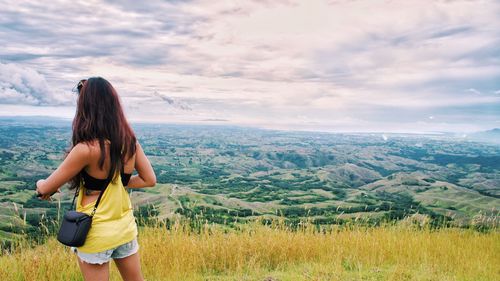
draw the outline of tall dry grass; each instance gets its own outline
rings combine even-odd
[[[196,230],[185,221],[177,221],[167,229],[161,224],[140,229],[139,240],[143,272],[147,280],[431,280],[500,280],[500,236],[497,230],[483,233],[468,229],[449,228],[435,229],[416,227],[412,224],[386,225],[375,227],[364,227],[360,226],[316,228],[306,222],[297,230],[292,230],[280,220],[265,226],[259,220],[232,230],[215,225],[205,224]],[[45,244],[32,248],[22,241],[11,254],[4,253],[0,258],[0,280],[82,280],[74,255],[52,238]],[[116,268],[112,265],[111,280],[121,280]]]

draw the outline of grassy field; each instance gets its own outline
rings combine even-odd
[[[448,228],[436,229],[422,228],[412,224],[402,223],[373,227],[352,226],[316,228],[306,223],[294,231],[278,220],[267,226],[258,221],[233,229],[207,224],[198,224],[196,228],[184,221],[176,221],[167,228],[161,225],[140,228],[139,240],[142,265],[146,280],[267,280],[427,280],[500,280],[500,234],[497,229],[486,233],[468,229]],[[82,280],[75,256],[53,238],[45,244],[29,248],[27,241],[21,241],[13,253],[0,255],[0,280]],[[111,280],[121,280],[117,269],[112,265]]]

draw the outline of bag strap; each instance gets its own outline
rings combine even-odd
[[[99,204],[102,197],[102,196],[107,188],[109,184],[110,183],[112,178],[111,171],[110,172],[106,181],[105,187],[104,188],[100,193],[98,198],[96,202],[93,210],[90,216],[93,217]]]
[[[70,210],[72,210],[74,206],[75,200],[78,195],[79,191],[79,186],[78,186],[75,191],[75,194],[73,198]]]
[[[96,202],[93,210],[90,216],[93,217],[99,204],[102,197],[102,196],[107,188],[107,187],[111,181],[112,177],[111,172],[111,170],[106,180],[105,186],[104,188],[99,195],[99,196]],[[75,200],[79,194],[80,186],[78,186],[75,191],[75,194],[72,201],[71,210],[72,210],[74,206]]]

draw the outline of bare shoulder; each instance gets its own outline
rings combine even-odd
[[[71,153],[82,157],[86,157],[90,155],[91,151],[91,147],[87,144],[82,142],[77,144],[71,149]]]
[[[100,150],[101,150],[99,143],[100,142],[96,139],[94,140],[82,142],[83,145],[87,146],[87,147],[91,154],[92,153],[96,153],[100,154]],[[107,140],[105,140],[105,143],[104,143],[106,147],[109,145],[109,141]]]
[[[144,154],[143,148],[142,147],[138,140],[137,140],[135,144],[136,148],[136,152],[135,155],[139,154],[137,153]]]
[[[70,150],[81,153],[82,152],[90,152],[91,148],[91,146],[87,143],[81,142],[77,144]]]
[[[101,153],[101,148],[97,139],[89,141],[87,141],[77,144],[77,145],[82,147],[81,150],[85,149],[87,153],[87,155],[98,157],[100,157]],[[106,139],[104,143],[106,151],[108,148],[109,150],[110,141]],[[136,153],[139,148],[140,148],[140,144],[136,141]],[[129,155],[126,159],[136,158],[135,157],[135,152],[133,155]]]
[[[138,142],[136,139],[135,146],[135,151],[133,153],[130,151],[129,150],[125,158],[126,160],[127,158],[127,163],[132,163],[132,166],[135,161],[137,153],[139,146],[138,147]]]

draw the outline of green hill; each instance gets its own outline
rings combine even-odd
[[[212,126],[135,124],[134,129],[156,172],[158,185],[153,188],[130,191],[134,206],[141,217],[158,216],[162,218],[203,218],[210,222],[230,225],[257,217],[270,218],[283,215],[293,224],[305,217],[313,218],[316,224],[343,224],[362,219],[375,226],[385,220],[398,220],[412,214],[423,214],[436,224],[446,222],[451,226],[498,227],[500,202],[500,145],[467,141],[447,135],[363,134],[338,134],[310,132],[263,130],[231,126]],[[35,181],[48,176],[62,160],[64,150],[69,147],[71,129],[69,121],[59,120],[0,118],[0,214],[2,221],[0,228],[4,241],[8,241],[14,234],[40,238],[55,227],[51,222],[69,205],[71,196],[66,189],[51,202],[39,201],[33,194]]]

